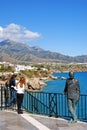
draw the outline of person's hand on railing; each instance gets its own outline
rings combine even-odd
[[[67,80],[67,78],[62,76],[61,79],[62,80]]]

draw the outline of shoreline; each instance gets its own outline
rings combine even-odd
[[[52,80],[57,80],[59,78],[60,79],[61,78],[61,80],[66,80],[66,78],[65,77],[59,77],[53,76],[53,73],[66,73],[67,72],[68,73],[70,71],[65,71],[61,72],[57,71],[51,71],[51,73],[45,77],[41,77],[35,78],[37,77],[30,78],[26,77],[27,85],[27,89],[30,90],[41,90],[42,88],[47,86],[46,82],[48,82]],[[5,84],[7,80],[8,79],[4,80],[0,80],[0,85],[5,85]],[[74,71],[78,73],[79,72],[84,72],[82,71]],[[87,71],[83,71],[86,72],[87,72]]]

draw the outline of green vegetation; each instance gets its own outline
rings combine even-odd
[[[51,74],[49,73],[51,72],[40,70],[34,70],[36,71],[32,70],[23,70],[25,71],[20,71],[21,73],[25,75],[29,78],[31,78],[38,77],[36,78],[41,77],[46,77]]]
[[[44,77],[51,77],[49,76],[53,73],[51,72],[59,72],[70,71],[83,72],[87,72],[87,64],[58,64],[52,63],[54,64],[32,64],[31,66],[35,68],[36,69],[30,70],[22,70],[18,73],[20,73],[24,75],[29,78],[34,78],[34,77],[38,78],[39,76],[39,78]],[[10,72],[14,73],[15,71],[13,67],[9,66],[8,66],[1,64],[0,67],[0,77],[2,80],[3,78],[4,80],[5,72]]]
[[[14,68],[10,66],[6,66],[2,64],[0,66],[0,72],[14,72]]]
[[[56,65],[54,68],[55,71],[59,71],[62,72],[66,71],[70,71],[83,72],[87,72],[87,64],[58,64],[60,65]]]
[[[20,71],[20,72],[30,78],[35,77],[39,77],[39,73],[38,75],[37,71],[31,70],[24,70]]]

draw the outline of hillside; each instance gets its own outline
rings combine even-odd
[[[31,47],[25,43],[19,43],[8,39],[6,40],[5,40],[1,42],[0,43],[0,61],[7,61],[13,63],[39,63],[48,62],[53,63],[51,62],[62,63],[60,62],[64,63],[77,62],[83,63],[87,62],[87,55],[85,55],[73,57],[60,54],[60,53],[48,51],[44,50],[41,48],[37,46]]]

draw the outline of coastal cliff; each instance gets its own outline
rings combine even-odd
[[[34,78],[28,79],[27,82],[28,89],[33,90],[39,90],[43,87],[46,87],[47,85],[45,82],[49,80],[54,80],[58,79],[58,78],[51,75],[50,78],[48,75],[48,77]]]
[[[52,75],[52,71],[42,71],[44,72],[40,71],[36,71],[38,72],[35,72],[31,75],[33,76],[28,77],[30,76],[24,73],[25,72],[19,73],[17,75],[16,80],[19,81],[20,77],[20,76],[24,76],[26,78],[27,90],[41,90],[42,87],[46,87],[48,85],[44,82],[51,80],[55,80],[59,77],[55,77]],[[0,85],[4,85],[8,82],[9,84],[9,79],[11,75],[12,74],[5,74],[4,79],[0,78]],[[29,72],[28,73],[29,75]]]

